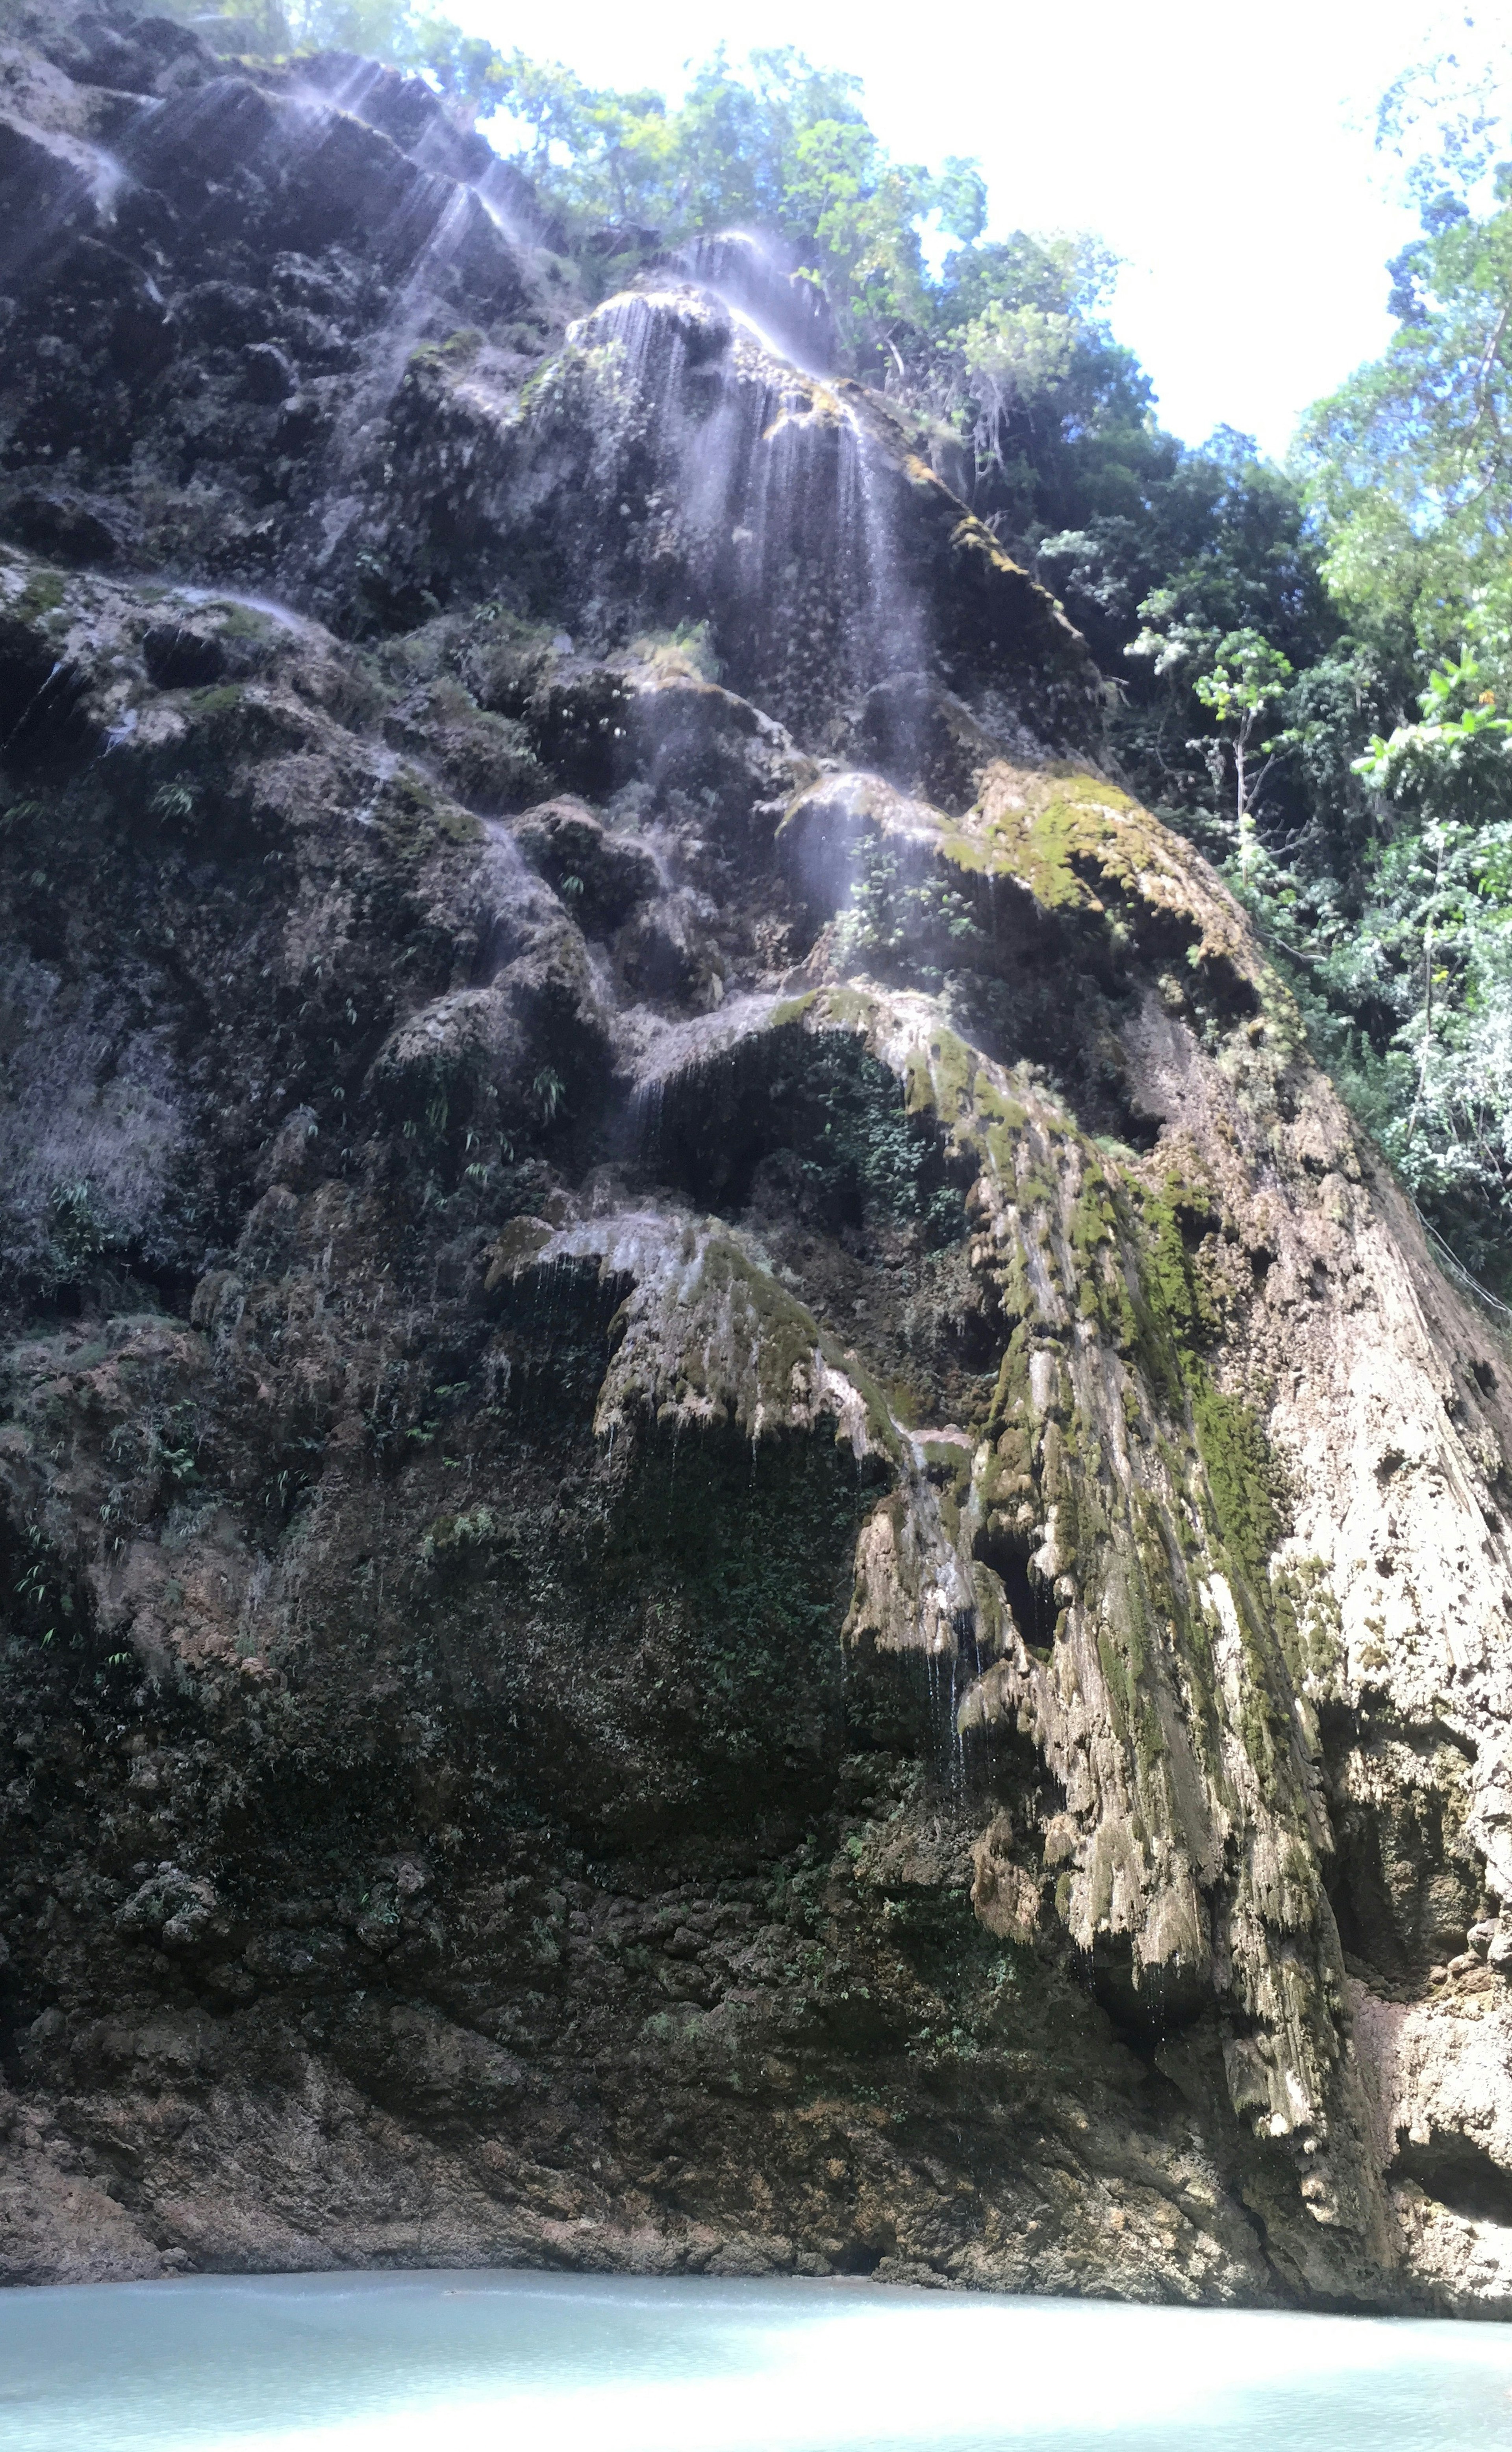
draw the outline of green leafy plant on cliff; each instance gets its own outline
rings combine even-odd
[[[1416,719],[1372,739],[1355,764],[1384,806],[1386,833],[1367,863],[1354,923],[1314,959],[1315,985],[1335,1017],[1354,1019],[1353,1044],[1345,1051],[1356,1100],[1410,1187],[1447,1225],[1473,1266],[1501,1281],[1507,1268],[1501,1249],[1512,1205],[1512,727],[1491,676],[1506,667],[1512,643],[1501,632],[1430,671]]]

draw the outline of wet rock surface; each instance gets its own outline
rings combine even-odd
[[[711,241],[588,312],[535,200],[417,86],[349,58],[245,69],[166,23],[108,8],[49,13],[0,59],[6,348],[0,366],[0,2259],[13,2281],[369,2263],[525,2262],[677,2272],[853,2271],[998,2287],[1506,2313],[1512,2278],[1512,1759],[1505,1358],[1431,1266],[1414,1221],[1307,1056],[1294,1011],[1214,876],[1099,769],[1096,678],[1073,631],[938,481],[894,408],[835,375],[822,308],[748,240]]]

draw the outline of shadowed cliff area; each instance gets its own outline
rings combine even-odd
[[[0,50],[0,2259],[12,2281],[375,2264],[829,2273],[1136,2297],[1505,2314],[1512,2305],[1512,1500],[1505,1355],[1433,1267],[1414,1216],[1309,1056],[1296,1009],[1214,872],[1122,787],[1103,743],[1103,683],[1064,612],[945,485],[897,405],[835,372],[814,291],[748,234],[676,250],[592,303],[535,194],[419,82],[347,57],[228,61],[176,24],[82,9]]]

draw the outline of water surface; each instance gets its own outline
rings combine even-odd
[[[1512,2442],[1512,2329],[1487,2324],[1160,2309],[885,2288],[863,2283],[750,2282],[458,2272],[222,2278],[0,2292],[0,2443],[10,2452],[1485,2452]]]

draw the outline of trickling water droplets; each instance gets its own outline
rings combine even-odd
[[[0,748],[8,749],[15,742],[54,687],[65,671],[65,665],[61,660],[54,662],[46,678],[24,706],[15,723],[0,743]]]
[[[352,823],[372,829],[377,823],[375,813],[384,789],[399,766],[399,752],[386,748],[376,752],[373,762],[373,784],[371,793],[362,808],[352,812]]]
[[[643,616],[711,619],[719,656],[746,691],[813,734],[841,702],[922,662],[922,609],[900,566],[880,452],[864,412],[845,392],[796,369],[750,309],[687,285],[615,298],[572,328],[579,370],[599,393],[588,487],[600,504],[605,592],[638,596]]]

